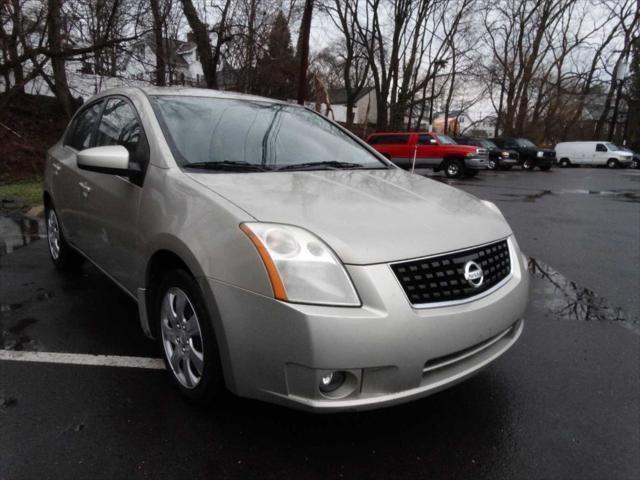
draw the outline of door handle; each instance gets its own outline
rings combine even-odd
[[[59,174],[62,167],[57,163],[52,163],[53,173],[54,175],[58,175]]]
[[[84,198],[87,198],[91,190],[91,188],[87,182],[80,182],[78,183],[82,191],[82,194]]]

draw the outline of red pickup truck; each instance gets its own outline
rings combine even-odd
[[[413,165],[417,168],[432,168],[436,171],[443,170],[446,176],[450,178],[471,177],[476,175],[479,170],[486,169],[488,164],[488,150],[474,146],[459,145],[448,136],[429,132],[383,133],[379,132],[370,135],[366,140],[370,145],[400,167],[409,168]]]

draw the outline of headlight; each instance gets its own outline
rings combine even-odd
[[[509,152],[505,151],[504,151],[500,153],[503,158],[508,158],[509,156]]]
[[[361,306],[360,301],[350,278],[341,262],[329,247],[320,239],[308,231],[298,227],[280,224],[262,223],[244,223],[239,226],[253,243],[262,259],[271,282],[275,298],[289,302],[344,306]]]
[[[466,154],[466,157],[474,157],[478,154],[478,150],[477,149],[474,151],[470,152]]]
[[[537,153],[537,157],[543,157],[544,153],[542,151],[538,151]]]

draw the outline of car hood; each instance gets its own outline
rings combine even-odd
[[[188,173],[190,177],[244,210],[258,221],[289,224],[305,228],[319,236],[333,248],[344,263],[365,265],[426,256],[487,243],[511,235],[511,230],[501,214],[476,198],[462,191],[432,180],[394,168],[387,170],[349,170],[248,173]]]

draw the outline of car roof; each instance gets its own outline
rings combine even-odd
[[[176,96],[230,99],[252,101],[258,101],[266,103],[276,104],[297,105],[284,101],[260,96],[244,94],[236,92],[225,91],[201,88],[184,87],[180,86],[162,87],[148,86],[150,87],[130,87],[116,88],[103,91],[91,99],[99,98],[104,96],[120,94],[127,95],[135,95],[141,92],[147,96]]]

